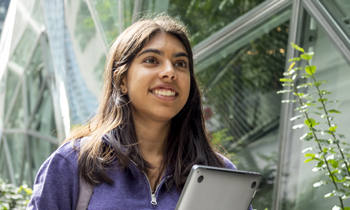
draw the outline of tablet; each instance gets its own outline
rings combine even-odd
[[[188,177],[176,207],[175,210],[216,210],[214,209],[223,210],[247,210],[251,202],[254,197],[262,178],[262,177],[259,173],[214,167],[197,165],[194,165]]]

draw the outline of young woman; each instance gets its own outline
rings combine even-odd
[[[191,168],[195,164],[232,168],[236,168],[229,160],[215,152],[211,146],[211,139],[204,122],[200,92],[194,74],[192,52],[185,27],[179,22],[165,15],[150,19],[144,19],[135,23],[120,34],[111,47],[105,68],[103,93],[97,114],[88,125],[75,130],[60,148],[49,157],[41,167],[36,178],[32,198],[27,209],[75,209],[78,201],[80,180],[94,186],[88,209],[149,209],[156,208],[164,210],[169,209],[174,209]],[[82,137],[89,137],[85,142],[81,142]]]

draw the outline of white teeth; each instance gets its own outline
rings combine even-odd
[[[167,90],[161,89],[159,90],[153,90],[152,92],[155,94],[165,96],[175,96],[175,92],[171,90]]]

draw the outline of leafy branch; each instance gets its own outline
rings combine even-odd
[[[287,72],[283,73],[286,78],[281,78],[282,86],[288,86],[292,88],[279,91],[276,93],[287,93],[291,92],[297,98],[292,100],[283,100],[282,103],[299,103],[300,107],[296,108],[295,111],[299,111],[302,114],[291,118],[291,121],[297,120],[302,118],[306,118],[303,124],[293,126],[293,129],[300,129],[306,125],[310,131],[303,135],[300,139],[306,141],[315,140],[318,151],[316,154],[310,153],[306,153],[304,156],[308,158],[303,162],[317,161],[317,164],[312,171],[317,171],[326,170],[325,176],[329,176],[330,180],[324,180],[314,183],[313,187],[319,187],[328,184],[329,182],[333,183],[335,190],[325,195],[326,197],[338,196],[340,204],[340,206],[335,205],[332,210],[350,210],[350,207],[344,207],[343,200],[350,198],[349,185],[350,187],[350,181],[349,160],[345,157],[350,155],[350,154],[346,153],[349,149],[341,146],[349,146],[347,142],[342,142],[336,137],[345,138],[344,135],[336,133],[337,125],[331,123],[333,117],[329,113],[340,114],[338,110],[333,109],[327,110],[327,103],[339,102],[337,101],[330,101],[324,96],[332,93],[325,90],[321,90],[320,86],[329,81],[317,81],[315,77],[316,67],[310,64],[310,61],[315,53],[311,52],[305,52],[304,49],[291,42],[293,48],[301,52],[300,57],[296,57],[289,60],[292,63]],[[328,129],[315,129],[321,122],[317,122],[314,118],[310,118],[311,114],[316,114],[321,116],[321,119],[326,119],[325,123]],[[297,81],[299,81],[297,71],[305,70],[305,74],[300,78],[308,80],[309,78],[313,81],[297,85]],[[304,93],[298,90],[305,88],[310,88],[315,86],[316,92]],[[305,67],[298,67],[294,68],[295,62],[305,60],[306,64]],[[333,137],[329,139],[323,139],[319,138],[319,134],[323,135],[330,135]],[[301,151],[304,153],[310,151],[316,147],[310,147]],[[312,96],[316,94],[317,100]],[[331,145],[336,145],[336,147],[328,147]],[[323,114],[319,112],[323,110]],[[340,183],[342,187],[338,187]],[[321,106],[317,107],[319,103]],[[342,163],[340,167],[339,163]]]

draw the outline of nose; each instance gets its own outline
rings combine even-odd
[[[175,80],[177,79],[177,75],[173,65],[170,61],[166,62],[165,62],[163,67],[159,75],[160,77],[160,78],[164,79]]]

